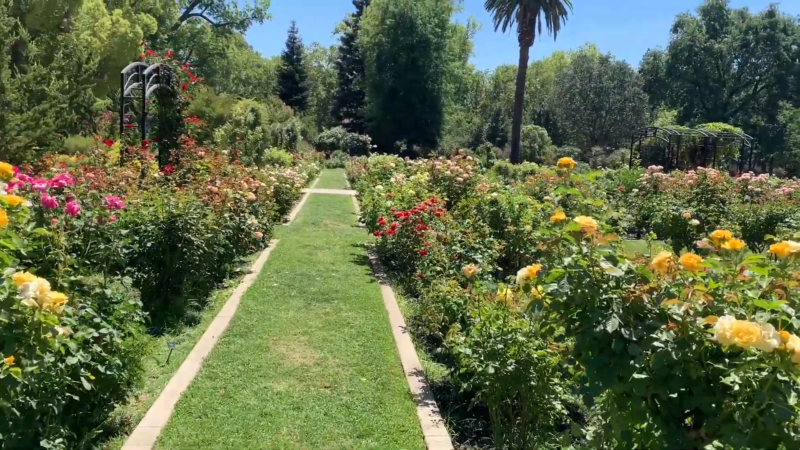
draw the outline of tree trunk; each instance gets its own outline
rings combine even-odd
[[[520,38],[520,52],[515,94],[512,124],[510,161],[514,164],[519,164],[521,160],[520,146],[521,142],[521,134],[522,118],[524,110],[524,99],[527,73],[530,47],[533,45],[533,39],[524,39]],[[530,36],[534,35],[531,30]]]

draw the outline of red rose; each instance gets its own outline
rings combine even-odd
[[[109,139],[110,140],[105,140],[104,143],[107,147],[110,147],[114,145],[114,141]]]
[[[389,235],[393,235],[395,234],[395,230],[393,229],[389,229],[388,231],[387,229],[387,234]]]
[[[428,255],[428,252],[424,249],[420,250],[418,251],[420,252],[418,252],[420,256],[424,256],[423,257]]]
[[[373,232],[373,235],[377,237],[381,236],[381,231],[379,230],[377,230]]]

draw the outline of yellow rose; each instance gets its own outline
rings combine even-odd
[[[12,165],[4,162],[0,162],[0,177],[1,177],[5,179],[11,179],[14,175],[14,170]]]
[[[575,223],[576,222],[580,225],[581,231],[587,234],[593,233],[597,231],[598,225],[597,221],[591,217],[585,216],[579,216],[574,219]]]
[[[25,283],[19,287],[19,294],[22,299],[24,299],[22,303],[31,307],[40,307],[44,305],[48,295],[51,291],[50,283],[44,279],[37,277],[32,281]]]
[[[746,247],[746,243],[741,240],[733,238],[729,240],[722,244],[721,248],[727,250],[735,251],[739,251]]]
[[[778,332],[779,335],[783,344],[786,344],[789,340],[792,334],[787,331],[783,330]]]
[[[465,277],[470,278],[474,277],[479,271],[479,268],[473,264],[468,264],[470,265],[465,266],[462,268],[462,272]]]
[[[715,339],[721,344],[726,346],[735,345],[741,348],[745,349],[753,347],[769,353],[778,347],[781,342],[781,337],[771,324],[760,324],[748,321],[741,320],[737,320],[732,316],[722,316],[717,321],[714,327],[715,335]]]
[[[500,288],[497,293],[496,296],[496,300],[498,301],[505,302],[509,302],[513,300],[513,295],[514,295],[510,288]]]
[[[2,196],[2,198],[6,203],[12,206],[18,206],[25,203],[25,199],[19,196],[13,195],[6,195]]]
[[[670,272],[674,269],[674,258],[672,253],[668,251],[663,251],[656,255],[651,262],[651,268],[663,274],[666,274]]]
[[[704,259],[698,255],[691,253],[686,253],[680,257],[679,261],[682,267],[687,270],[694,272],[698,271],[700,269],[699,264],[703,263]]]
[[[2,228],[6,227],[9,223],[7,214],[4,210],[0,209],[0,228]]]
[[[20,287],[24,284],[36,280],[36,276],[28,272],[16,272],[13,276],[13,280],[18,287]]]
[[[535,279],[542,268],[542,264],[535,264],[523,268],[519,270],[517,274],[516,281],[518,285],[522,285],[530,281]]]
[[[62,313],[68,299],[66,295],[62,293],[56,291],[52,291],[47,294],[44,300],[43,309],[48,310],[54,313],[58,314]]]
[[[790,334],[785,344],[786,350],[793,353],[792,360],[795,364],[800,364],[800,337],[793,334]]]
[[[714,243],[718,246],[725,242],[733,237],[731,232],[727,230],[722,229],[718,229],[711,233],[710,237]]]
[[[568,157],[563,157],[559,159],[557,163],[557,167],[560,168],[564,169],[571,170],[575,167],[576,163],[572,158]]]
[[[9,366],[11,366],[15,364],[15,358],[13,355],[5,358],[4,359],[4,363]]]
[[[556,223],[561,222],[566,220],[566,214],[562,211],[556,211],[552,217],[551,216],[550,220],[552,223]]]
[[[784,242],[777,243],[770,246],[769,252],[774,254],[781,258],[785,258],[792,255],[797,254],[800,250],[800,243],[792,241],[782,241]]]

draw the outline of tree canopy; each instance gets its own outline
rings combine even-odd
[[[366,87],[369,100],[368,115],[370,122],[370,133],[379,147],[391,150],[397,142],[403,142],[409,151],[415,146],[435,149],[439,141],[444,120],[444,102],[447,65],[447,40],[442,38],[448,35],[453,7],[451,0],[374,0],[364,16],[358,42],[366,61]]]

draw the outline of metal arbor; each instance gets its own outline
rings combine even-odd
[[[167,66],[160,63],[149,65],[142,62],[133,62],[123,69],[121,73],[120,120],[119,119],[120,137],[124,132],[125,128],[139,128],[142,142],[147,138],[148,101],[152,93],[163,86],[162,79],[167,74],[161,72],[172,70]],[[125,118],[131,116],[130,107],[138,99],[141,103],[141,111],[138,125],[134,122],[126,122]],[[128,112],[125,111],[128,106]]]
[[[633,133],[631,139],[629,169],[633,167],[634,152],[637,152],[643,166],[656,165],[663,166],[666,171],[678,169],[684,169],[696,167],[708,167],[729,169],[732,163],[736,163],[736,171],[753,170],[754,139],[750,135],[727,132],[712,132],[707,130],[682,128],[645,127],[637,130]],[[737,154],[733,161],[729,159],[727,153],[720,150],[729,150],[735,148]]]

